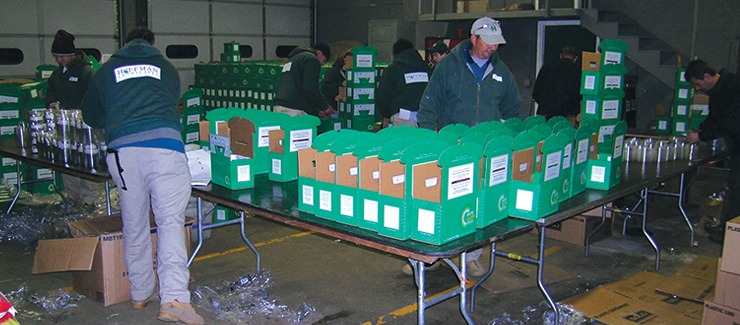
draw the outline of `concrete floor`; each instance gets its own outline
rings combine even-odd
[[[412,277],[402,274],[399,269],[408,261],[384,253],[292,228],[255,217],[249,217],[247,234],[262,254],[262,267],[271,274],[272,286],[266,289],[268,300],[295,310],[305,302],[316,310],[299,324],[416,324],[416,288]],[[545,277],[563,279],[547,285],[554,298],[558,301],[586,291],[598,285],[624,279],[638,272],[654,270],[654,252],[644,237],[621,235],[617,226],[612,236],[595,244],[587,258],[582,247],[554,240],[547,241]],[[510,273],[500,277],[495,273],[478,293],[475,313],[471,315],[476,324],[502,324],[507,314],[525,324],[542,324],[542,320],[524,320],[526,308],[542,313],[543,297],[535,286],[534,266],[521,263],[512,263],[497,257],[497,265],[509,264]],[[675,207],[676,199],[653,196],[648,227],[661,247],[662,254],[660,274],[670,276],[685,266],[696,256],[720,257],[721,246],[707,240],[697,217],[692,218],[696,225],[698,246],[690,247],[688,229]],[[190,270],[194,280],[191,290],[198,286],[218,287],[255,271],[255,258],[239,237],[238,225],[213,230]],[[157,305],[151,305],[143,310],[133,310],[128,302],[106,307],[82,297],[76,304],[80,307],[67,309],[63,312],[49,313],[34,305],[18,306],[21,324],[156,324]],[[1,243],[0,250],[0,292],[15,290],[24,283],[33,291],[43,294],[62,288],[71,289],[72,277],[70,273],[30,274],[35,247],[17,244]],[[427,324],[465,324],[458,310],[458,299],[451,299],[427,310]],[[455,287],[457,282],[453,272],[445,267],[427,273],[428,295],[433,295]],[[537,252],[537,235],[526,234],[497,245],[497,249],[533,257]],[[288,320],[255,316],[249,324],[291,324]],[[197,311],[205,318],[207,324],[231,324],[198,307]],[[689,206],[689,214],[695,216],[698,208]],[[518,274],[522,279],[512,280],[511,274]],[[499,292],[502,287],[512,287],[509,291]],[[615,220],[621,225],[621,217]]]

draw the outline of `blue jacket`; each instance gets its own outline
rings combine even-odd
[[[521,100],[515,78],[504,62],[500,60],[496,52],[490,59],[490,63],[480,83],[468,65],[469,62],[473,64],[469,52],[472,46],[471,40],[465,40],[457,46],[437,65],[421,100],[418,117],[420,127],[431,129],[441,128],[450,124],[461,123],[473,126],[483,122],[494,120],[504,120],[517,117],[523,119],[524,113]]]
[[[178,108],[180,93],[180,80],[177,70],[158,50],[143,39],[135,39],[117,51],[96,71],[81,105],[84,122],[94,128],[105,128],[105,142],[112,148],[119,148],[128,144],[144,142],[156,139],[169,139],[182,142],[181,132],[182,128]]]

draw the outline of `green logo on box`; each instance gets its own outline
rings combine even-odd
[[[476,211],[469,208],[466,208],[463,212],[461,221],[464,226],[470,225],[472,223],[476,220]]]

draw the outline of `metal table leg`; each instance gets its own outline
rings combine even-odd
[[[461,263],[460,268],[448,258],[443,259],[457,275],[460,282],[459,288],[427,300],[425,290],[425,263],[420,261],[409,259],[413,269],[415,282],[417,286],[417,318],[420,325],[425,323],[425,310],[433,306],[456,296],[460,297],[459,309],[467,324],[475,324],[467,311],[467,272],[465,260],[466,253],[462,253],[460,257]]]
[[[652,237],[652,235],[646,230],[647,218],[648,196],[650,191],[647,187],[641,191],[641,195],[644,200],[642,216],[643,216],[642,225],[642,231],[645,236],[653,247],[656,253],[656,259],[655,270],[658,271],[660,267],[660,251],[656,241]]]
[[[9,214],[20,195],[21,191],[22,181],[22,174],[20,161],[16,161],[16,169],[17,179],[16,184],[17,186],[16,193],[6,211],[6,214]]]
[[[493,271],[494,273],[495,265],[496,243],[495,242],[491,244],[491,249],[489,269],[487,273],[480,278],[473,286],[470,291],[471,291],[470,307],[470,311],[473,312],[475,311],[475,302],[476,292],[481,285],[492,275]]]
[[[537,261],[538,270],[537,273],[537,281],[539,290],[546,299],[549,305],[553,308],[554,316],[554,325],[559,325],[559,317],[560,313],[557,305],[549,293],[544,283],[544,265],[545,249],[546,227],[542,226],[544,227],[540,227],[540,232],[539,255]]]

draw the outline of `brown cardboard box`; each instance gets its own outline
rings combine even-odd
[[[557,223],[547,227],[546,233],[546,237],[580,246],[585,246],[586,237],[601,221],[601,217],[588,216],[584,215],[578,215],[574,217]],[[612,218],[607,217],[605,223],[599,231],[592,236],[591,240],[591,244],[604,239],[610,237],[612,232]]]
[[[488,0],[472,0],[468,2],[468,12],[475,13],[489,12],[491,10],[489,6]]]
[[[722,257],[722,261],[720,264],[720,269],[725,272],[728,272],[740,275],[740,216],[738,216],[726,223],[725,234]]]
[[[75,290],[93,300],[101,302],[106,306],[130,300],[130,287],[123,257],[123,245],[122,220],[120,215],[115,215],[84,220],[69,223],[70,233],[75,238],[47,240],[39,241],[33,265],[32,274],[68,271],[73,271],[73,285]],[[184,228],[185,241],[189,252],[190,236],[190,228],[194,220],[188,219]],[[152,224],[151,229],[152,247],[154,254],[154,265],[156,269],[156,227]]]
[[[734,325],[740,323],[740,310],[734,309],[728,306],[709,301],[705,301],[704,306],[702,324],[705,325]]]
[[[740,275],[722,271],[722,270],[718,268],[716,278],[716,285],[714,298],[714,302],[720,304],[736,309],[740,310],[740,289]],[[718,263],[722,264],[722,259],[720,259]]]

